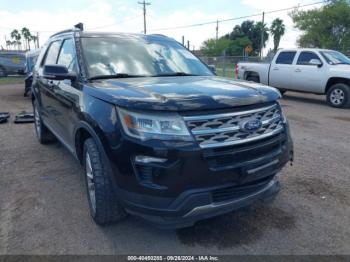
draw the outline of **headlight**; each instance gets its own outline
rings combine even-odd
[[[176,113],[146,113],[134,112],[119,108],[117,108],[118,114],[122,124],[123,128],[127,135],[143,140],[157,139],[162,140],[174,140],[191,141],[193,140],[182,118]]]

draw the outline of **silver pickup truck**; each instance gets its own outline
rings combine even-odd
[[[20,52],[14,51],[0,51],[0,77],[6,77],[7,75],[14,74],[25,74],[25,63],[26,59],[25,54]]]
[[[284,49],[277,52],[271,63],[252,63],[246,62],[238,63],[237,67],[238,73],[238,78],[250,81],[259,82],[279,89],[282,94],[288,90],[302,92],[326,95],[328,104],[334,107],[341,108],[350,107],[350,59],[346,56],[339,52],[331,50],[319,49]]]

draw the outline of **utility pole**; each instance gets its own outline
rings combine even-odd
[[[184,47],[185,43],[185,39],[183,35],[182,37],[182,44]]]
[[[219,26],[219,22],[217,19],[216,26],[216,41],[218,41],[218,34]]]
[[[146,26],[146,5],[151,5],[151,3],[147,2],[145,2],[145,0],[142,1],[144,2],[138,2],[138,4],[142,4],[143,5],[143,9],[144,25],[144,33],[145,35],[147,31]]]
[[[41,47],[40,46],[39,41],[39,32],[37,32],[37,48]]]
[[[190,50],[190,41],[188,39],[187,44],[187,49]]]
[[[260,53],[260,58],[264,57],[263,56],[263,52],[264,36],[264,18],[265,14],[263,11],[262,16],[262,23],[261,34],[261,38]]]

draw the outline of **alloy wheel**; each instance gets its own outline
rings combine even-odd
[[[330,95],[330,99],[331,103],[338,106],[342,104],[343,103],[345,98],[345,94],[343,90],[337,88],[335,89],[334,89]]]

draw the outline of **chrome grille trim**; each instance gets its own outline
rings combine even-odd
[[[272,108],[277,107],[277,104],[275,104],[270,106],[256,109],[244,111],[233,112],[229,113],[215,114],[206,115],[192,116],[185,116],[184,119],[185,121],[202,120],[208,120],[217,118],[221,118],[234,116],[243,115],[259,112],[268,110]]]
[[[269,137],[282,132],[284,129],[282,111],[277,103],[269,106],[256,109],[229,113],[192,116],[185,116],[184,119],[188,128],[201,148],[213,148],[241,144]],[[258,129],[252,132],[248,132],[240,127],[243,125],[241,124],[250,119],[260,119],[263,125]]]

